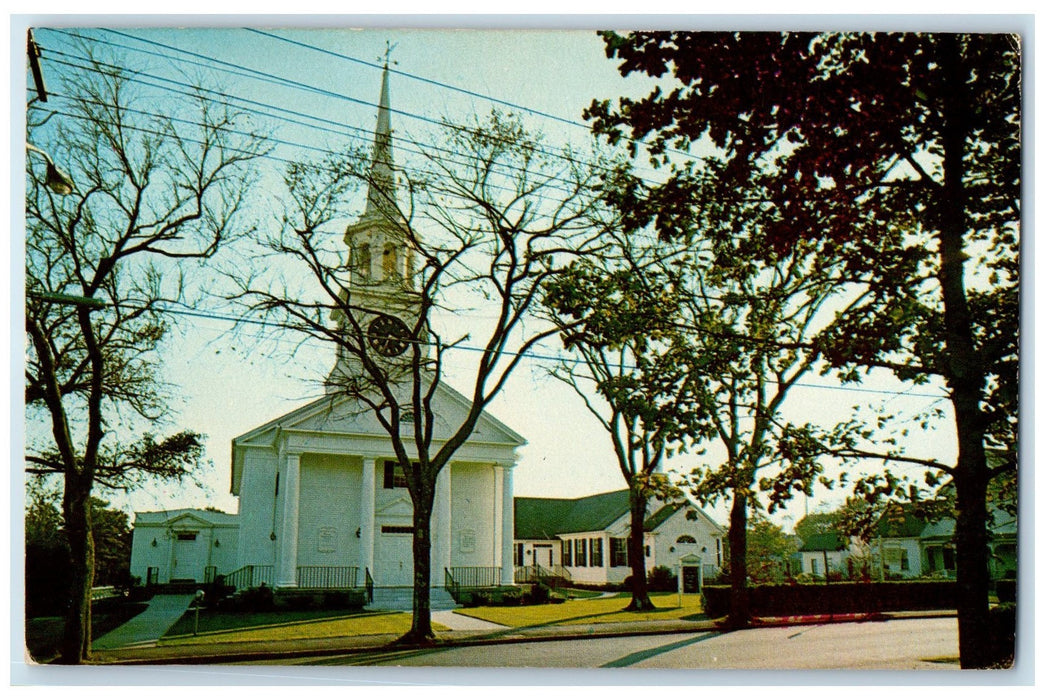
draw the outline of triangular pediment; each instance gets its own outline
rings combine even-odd
[[[272,445],[279,431],[290,431],[347,435],[384,437],[388,434],[369,406],[358,400],[348,397],[325,396],[234,439],[233,445]],[[463,396],[444,384],[437,387],[433,401],[433,411],[436,421],[434,435],[436,440],[448,438],[465,420],[470,404]],[[517,447],[526,443],[522,437],[485,411],[479,419],[469,441]],[[403,433],[408,434],[412,429],[412,423],[401,422]]]
[[[184,513],[169,520],[165,523],[167,527],[179,529],[204,528],[210,527],[214,524],[192,513]]]

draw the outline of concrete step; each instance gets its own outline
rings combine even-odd
[[[374,601],[365,607],[371,610],[388,610],[409,611],[413,609],[413,590],[409,587],[374,587]],[[459,607],[445,588],[441,587],[431,587],[430,592],[430,604],[432,610],[449,610]]]

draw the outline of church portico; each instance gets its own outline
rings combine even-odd
[[[273,566],[274,580],[267,583],[282,588],[302,586],[306,570],[310,581],[351,581],[348,587],[361,586],[368,572],[376,586],[410,586],[413,578],[413,506],[388,437],[368,414],[341,410],[351,401],[326,397],[237,439],[234,444],[233,492],[240,496],[244,518],[240,549],[240,565]],[[443,469],[437,479],[431,524],[431,584],[436,587],[446,586],[446,571],[464,568],[499,569],[501,582],[511,582],[513,574],[511,553],[514,451],[521,441],[491,418],[483,416],[478,433],[495,438],[466,444],[458,452],[459,458]],[[441,391],[448,411],[459,404],[458,398]],[[352,431],[334,432],[349,423],[355,427]]]

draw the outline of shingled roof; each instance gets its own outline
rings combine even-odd
[[[628,489],[573,499],[515,497],[515,539],[552,539],[561,534],[567,533],[600,531],[605,529],[629,512],[629,502]],[[679,504],[670,504],[662,507],[648,517],[644,525],[646,532],[655,529],[683,506]]]
[[[835,532],[824,532],[822,533],[814,533],[803,540],[799,551],[807,552],[830,551],[840,551],[846,549],[846,541],[841,535]]]

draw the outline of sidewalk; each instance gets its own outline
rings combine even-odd
[[[194,598],[192,594],[165,594],[153,596],[145,610],[124,624],[95,640],[91,646],[94,651],[109,650],[140,645],[153,644],[169,630],[187,611]]]
[[[96,649],[92,664],[218,664],[238,662],[271,661],[281,659],[371,652],[395,642],[396,635],[374,635],[270,642],[185,644],[174,646],[135,646],[116,649]],[[514,628],[495,625],[496,629],[476,625],[471,629],[458,628],[439,633],[436,646],[467,646],[527,642],[547,640],[569,640],[657,634],[679,634],[715,631],[719,629],[714,620],[603,623],[579,625],[548,625]],[[810,616],[761,619],[755,626],[819,625],[833,622],[910,618],[955,617],[957,611],[914,611],[859,615]],[[447,611],[457,618],[466,617]]]

